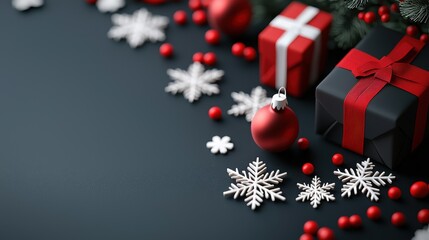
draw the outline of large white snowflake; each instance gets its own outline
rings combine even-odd
[[[274,201],[277,199],[284,201],[286,198],[282,194],[281,188],[273,188],[278,184],[283,181],[282,177],[284,177],[288,174],[286,172],[282,173],[278,170],[266,173],[266,165],[257,158],[256,161],[251,162],[247,168],[248,172],[244,171],[241,174],[238,169],[234,170],[228,168],[227,171],[230,177],[236,181],[236,184],[232,183],[228,191],[223,192],[223,196],[232,195],[234,199],[245,196],[244,200],[247,204],[253,210],[260,206],[264,198]]]
[[[97,0],[96,5],[99,11],[104,13],[109,12],[115,12],[124,7],[125,5],[125,0]]]
[[[215,154],[218,153],[225,154],[229,151],[227,150],[231,150],[234,148],[234,144],[230,142],[231,140],[232,139],[228,136],[221,137],[217,136],[212,137],[212,139],[213,140],[206,143],[206,147],[211,149],[211,153]]]
[[[170,82],[165,89],[165,91],[173,94],[182,93],[187,100],[191,103],[199,99],[202,94],[210,95],[219,93],[218,85],[213,83],[220,80],[224,74],[224,71],[215,69],[205,71],[204,66],[197,61],[189,66],[187,71],[180,69],[171,69],[167,70],[167,73],[174,82]]]
[[[242,115],[246,115],[246,121],[251,122],[254,116],[258,110],[266,105],[271,103],[271,98],[267,98],[266,92],[262,87],[258,86],[252,90],[250,95],[243,92],[231,92],[231,96],[237,104],[233,105],[228,111],[228,114],[236,116]]]
[[[43,5],[44,1],[42,0],[12,0],[12,6],[16,9],[20,11],[24,11],[30,8],[35,7],[40,7]]]
[[[357,170],[351,169],[347,170],[346,168],[344,172],[341,172],[338,168],[334,173],[343,182],[345,182],[341,190],[342,194],[340,195],[343,197],[345,196],[350,197],[352,194],[356,196],[359,190],[373,201],[378,201],[380,193],[378,187],[386,185],[388,183],[390,184],[395,177],[391,174],[385,176],[385,172],[374,172],[372,171],[375,166],[369,159],[356,164]]]
[[[164,41],[166,37],[163,30],[167,27],[169,21],[167,17],[161,16],[157,16],[153,15],[147,10],[143,8],[136,11],[131,15],[127,14],[113,14],[111,18],[114,25],[108,32],[108,37],[118,41],[122,39],[126,39],[130,46],[134,48],[143,45],[146,41],[155,42],[160,41]]]
[[[414,238],[413,236],[412,240],[429,240],[429,225],[428,225],[422,229],[417,230],[415,233]]]
[[[296,201],[300,201],[304,202],[305,201],[310,200],[310,204],[315,208],[316,208],[320,205],[322,200],[324,200],[328,202],[330,201],[334,201],[335,199],[334,195],[329,192],[329,191],[334,189],[335,185],[335,183],[325,183],[321,186],[321,181],[319,177],[315,176],[312,180],[311,184],[307,184],[305,183],[303,184],[297,183],[298,188],[302,190],[296,199]]]

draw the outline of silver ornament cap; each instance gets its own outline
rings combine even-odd
[[[286,89],[283,87],[281,87],[278,91],[278,93],[273,96],[272,99],[271,106],[273,110],[278,110],[276,111],[284,110],[288,104],[286,93]],[[284,94],[282,92],[283,90]]]

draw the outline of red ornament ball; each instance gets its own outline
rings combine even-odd
[[[168,43],[165,43],[160,46],[159,51],[162,56],[166,58],[168,58],[172,56],[174,52],[174,49],[172,45]]]
[[[377,206],[372,206],[368,208],[366,213],[368,218],[372,220],[379,220],[381,217],[381,211],[379,207]]]
[[[429,209],[422,209],[418,212],[417,216],[418,222],[424,224],[428,224],[429,222]]]
[[[243,56],[243,52],[246,46],[244,46],[246,45],[240,42],[236,42],[238,43],[234,43],[231,48],[231,51],[233,55],[239,57]]]
[[[189,8],[193,11],[195,11],[201,9],[203,6],[201,0],[189,0],[188,3]]]
[[[364,20],[365,12],[359,12],[357,16],[358,16],[358,19],[363,20]]]
[[[207,23],[207,19],[206,14],[203,10],[199,10],[195,11],[192,15],[193,22],[197,25],[199,25],[201,26],[206,24]]]
[[[256,50],[252,47],[246,47],[243,51],[243,55],[246,60],[250,62],[250,61],[254,61],[256,58]]]
[[[378,9],[378,15],[381,16],[385,14],[388,14],[390,11],[388,7],[384,5],[382,7],[381,5]]]
[[[214,29],[209,29],[211,30],[206,31],[205,36],[205,40],[208,44],[215,45],[219,44],[221,36],[219,31]]]
[[[390,15],[391,14],[387,13],[380,16],[382,17],[380,18],[383,23],[389,22],[390,20]]]
[[[359,228],[362,227],[362,220],[360,216],[356,214],[351,216],[350,217],[349,219],[351,227],[355,228]]]
[[[221,108],[220,108],[216,106],[212,107],[211,107],[208,112],[209,117],[214,120],[220,120],[222,117],[222,112]]]
[[[85,0],[86,2],[87,3],[92,5],[96,4],[97,0]]]
[[[370,24],[374,22],[376,18],[376,16],[374,12],[366,12],[364,16],[364,19],[365,23]]]
[[[193,62],[196,62],[203,63],[204,59],[204,53],[200,52],[195,52],[197,53],[194,53],[192,58]]]
[[[391,218],[391,222],[394,226],[399,227],[404,226],[406,222],[406,218],[404,214],[401,212],[396,212],[392,214]]]
[[[316,221],[311,220],[304,222],[303,229],[304,233],[310,234],[313,235],[317,233],[319,227]]]
[[[209,53],[204,54],[203,60],[204,64],[211,66],[215,65],[217,62],[217,58],[216,54],[212,52],[207,52]]]
[[[313,174],[314,170],[314,165],[310,163],[306,163],[302,165],[302,171],[305,175],[309,175]]]
[[[389,188],[388,193],[388,197],[393,200],[397,200],[397,199],[401,198],[402,194],[402,190],[401,192],[400,188],[394,186],[394,187]]]
[[[313,240],[314,239],[313,236],[307,233],[305,233],[301,235],[299,239],[300,240]]]
[[[399,12],[399,7],[397,3],[393,3],[390,7],[391,11],[394,12]]]
[[[410,188],[410,194],[415,198],[424,198],[429,195],[429,190],[428,186],[425,182],[421,181],[419,181],[414,183],[413,183]]]
[[[202,7],[204,8],[208,8],[211,3],[212,0],[201,0]]]
[[[406,30],[406,34],[410,36],[416,36],[418,32],[418,30],[417,26],[413,25],[409,25],[411,26],[407,26]]]
[[[335,236],[333,230],[327,227],[323,227],[319,229],[317,233],[317,236],[319,240],[334,240],[335,238]]]
[[[428,42],[429,38],[429,35],[425,33],[424,33],[420,35],[420,41],[424,42]]]
[[[344,158],[342,154],[338,153],[337,153],[333,155],[331,161],[332,159],[332,163],[337,166],[340,166],[344,164]]]
[[[208,8],[208,13],[210,25],[214,28],[219,30],[224,33],[228,35],[239,35],[243,33],[247,28],[250,23],[252,16],[252,6],[249,0],[212,0]]]
[[[341,216],[338,220],[337,223],[339,228],[342,229],[346,229],[350,228],[350,222],[349,217],[345,216]]]
[[[281,88],[278,94],[275,94],[272,99],[272,103],[258,110],[254,116],[251,123],[251,131],[253,139],[258,146],[263,149],[268,151],[279,152],[287,150],[295,141],[298,135],[299,127],[298,119],[292,109],[287,106],[286,93],[285,88]],[[284,94],[279,93],[282,89],[284,90]]]
[[[298,146],[299,149],[302,150],[307,150],[309,148],[310,144],[309,140],[306,138],[299,138],[297,142]]]
[[[187,23],[187,16],[186,12],[182,10],[179,10],[175,12],[173,16],[174,22],[178,25],[183,25]]]

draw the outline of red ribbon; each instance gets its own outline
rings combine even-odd
[[[424,46],[424,43],[411,37],[404,36],[389,54],[380,59],[374,57],[357,49],[352,49],[336,66],[351,71],[355,77],[359,80],[355,86],[351,89],[344,100],[343,111],[343,135],[342,146],[355,152],[362,154],[364,150],[365,130],[365,113],[368,105],[375,96],[388,84],[392,85],[408,92],[414,95],[418,98],[418,105],[412,145],[413,150],[421,143],[424,137],[425,130],[429,105],[429,71],[420,68],[410,64],[418,54]]]

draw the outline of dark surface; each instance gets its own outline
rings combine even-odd
[[[254,144],[249,131],[250,126],[244,119],[225,116],[223,122],[213,122],[207,116],[208,107],[219,105],[225,112],[233,103],[229,93],[240,90],[248,92],[258,84],[258,65],[234,57],[229,53],[230,41],[224,40],[220,47],[209,47],[203,40],[204,28],[193,26],[178,27],[172,23],[167,31],[168,39],[176,48],[176,57],[171,60],[162,59],[158,53],[159,44],[148,44],[134,51],[124,42],[118,43],[106,38],[106,34],[111,25],[110,16],[98,12],[95,7],[86,6],[84,1],[50,1],[43,8],[24,13],[15,11],[7,0],[0,3],[0,113],[0,239],[14,240],[83,239],[297,239],[306,220],[314,219],[321,225],[333,227],[338,239],[410,239],[415,229],[423,227],[416,220],[417,210],[428,205],[428,200],[417,200],[410,197],[408,190],[411,183],[419,178],[428,181],[428,143],[398,171],[394,171],[398,178],[395,182],[404,192],[403,200],[395,202],[386,197],[387,188],[383,188],[379,205],[383,212],[383,220],[376,223],[369,221],[363,214],[372,203],[362,195],[347,199],[340,198],[340,182],[332,173],[336,168],[329,162],[332,153],[341,152],[346,156],[346,167],[354,167],[355,163],[364,159],[325,141],[314,133],[314,99],[312,94],[301,100],[290,98],[290,104],[298,116],[301,124],[300,135],[308,137],[312,144],[310,152],[299,152],[295,146],[289,153],[273,154],[262,151]],[[289,172],[286,180],[281,186],[287,201],[274,203],[267,201],[255,213],[241,200],[225,199],[221,194],[231,183],[225,168],[244,168],[258,156],[267,163],[269,170],[278,169]],[[219,67],[227,72],[220,85],[221,95],[212,97],[203,97],[196,104],[189,104],[183,97],[166,94],[163,89],[169,81],[165,70],[172,67],[188,68],[193,52],[213,50],[219,55]],[[299,169],[304,161],[312,161],[316,167],[316,173],[325,181],[336,183],[336,202],[323,204],[316,211],[307,203],[298,203],[294,200],[298,194],[296,182],[309,182],[311,178],[302,174]],[[237,148],[226,156],[213,156],[204,145],[214,135],[230,135]],[[338,216],[360,213],[364,223],[363,230],[341,231],[335,226]],[[390,214],[399,210],[404,211],[408,219],[408,226],[397,229],[389,223]],[[186,8],[184,2],[148,8],[154,13],[170,16],[177,8]],[[128,1],[128,6],[121,12],[130,12],[145,5]],[[331,52],[330,63],[331,68],[341,56],[342,52]],[[389,170],[377,164],[377,170]]]

